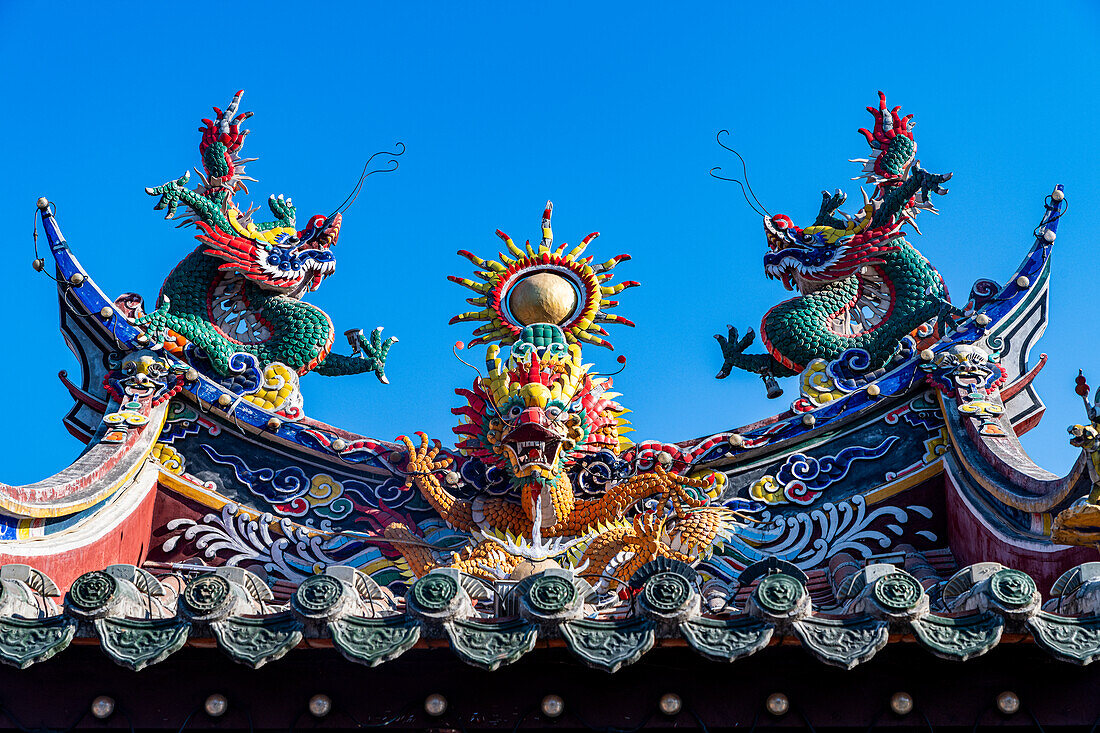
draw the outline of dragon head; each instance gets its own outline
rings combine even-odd
[[[879,262],[876,253],[897,249],[890,242],[891,237],[870,228],[874,207],[869,202],[857,217],[849,217],[843,227],[824,222],[831,217],[820,214],[815,225],[804,228],[797,227],[788,216],[780,214],[764,217],[764,228],[769,251],[764,257],[765,274],[770,278],[780,279],[788,290],[796,289],[802,293],[812,292],[828,282],[839,280],[853,275],[865,265]],[[843,199],[842,195],[825,193],[825,197]]]
[[[764,218],[765,233],[770,251],[764,258],[765,271],[768,277],[781,279],[787,290],[793,290],[796,285],[801,293],[813,289],[812,283],[838,279],[832,272],[843,256],[846,241],[834,228],[817,226],[804,228],[796,227],[788,216],[781,214]]]
[[[937,212],[930,199],[930,193],[944,194],[948,191],[941,184],[951,178],[950,174],[938,175],[922,170],[915,157],[916,147],[912,132],[912,115],[900,116],[900,107],[888,108],[883,93],[879,91],[879,108],[868,107],[875,120],[874,130],[860,129],[874,156],[852,160],[863,164],[862,176],[875,187],[870,197],[863,191],[863,205],[854,217],[838,210],[847,197],[838,189],[834,192],[823,191],[821,208],[812,226],[798,228],[787,215],[772,215],[763,209],[765,233],[770,251],[764,258],[766,276],[781,280],[787,289],[807,293],[818,289],[825,283],[850,277],[866,265],[880,263],[879,254],[900,248],[892,241],[903,236],[899,227],[908,223],[919,233],[913,218],[921,210]],[[718,143],[731,151],[721,140],[722,130]]]
[[[264,252],[260,257],[267,277],[257,281],[262,285],[273,283],[276,289],[295,295],[317,290],[324,279],[335,271],[336,261],[332,248],[338,240],[342,222],[341,214],[337,213],[330,216],[313,215],[304,229],[296,232],[282,232],[270,238],[264,237],[263,247]]]
[[[574,501],[565,471],[582,456],[607,449],[619,454],[624,439],[619,436],[623,408],[612,400],[618,395],[608,391],[612,380],[592,375],[581,359],[580,346],[569,343],[559,325],[537,324],[523,329],[505,361],[500,358],[500,346],[489,346],[486,360],[489,376],[477,379],[472,390],[456,390],[469,404],[451,411],[463,417],[463,423],[453,429],[463,438],[458,445],[463,452],[503,471],[529,518],[543,526],[551,526],[565,516]]]
[[[198,226],[205,232],[197,237],[207,245],[205,253],[225,261],[218,269],[235,271],[263,288],[298,298],[308,292],[317,290],[323,281],[335,271],[336,259],[332,249],[338,239],[342,222],[341,214],[313,215],[304,229],[296,231],[292,203],[279,197],[272,197],[268,204],[278,218],[274,226],[258,227],[233,207],[228,210],[228,220],[234,232],[228,233],[199,221]]]
[[[204,253],[222,261],[219,270],[238,274],[263,288],[297,298],[318,288],[323,280],[335,271],[335,257],[331,249],[338,239],[341,225],[341,213],[312,216],[304,229],[297,230],[296,211],[291,199],[272,195],[267,202],[274,219],[263,223],[253,222],[254,208],[243,209],[234,200],[235,193],[248,193],[247,181],[257,180],[245,174],[245,165],[257,159],[241,157],[241,149],[249,131],[241,129],[241,124],[252,116],[251,112],[238,112],[243,92],[238,91],[224,111],[215,106],[216,119],[203,119],[199,149],[203,162],[203,171],[195,169],[201,179],[194,188],[188,188],[190,173],[160,186],[146,189],[147,193],[160,197],[155,209],[167,209],[166,218],[172,218],[181,202],[189,211],[180,225],[195,224],[202,232],[195,237],[202,243]]]

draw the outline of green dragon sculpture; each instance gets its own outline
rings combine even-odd
[[[173,269],[161,289],[158,309],[136,321],[164,342],[166,348],[192,361],[205,361],[217,375],[225,377],[238,370],[234,357],[241,353],[255,356],[262,368],[280,362],[300,375],[312,371],[328,376],[373,372],[385,384],[384,365],[395,338],[382,339],[380,327],[367,336],[360,331],[347,331],[354,355],[333,354],[334,327],[327,313],[300,299],[335,271],[334,247],[340,232],[342,214],[314,215],[303,230],[296,229],[296,211],[291,199],[278,195],[267,200],[274,221],[254,224],[251,209],[243,211],[232,201],[236,192],[248,193],[244,165],[254,160],[238,156],[248,131],[239,127],[252,113],[237,113],[243,91],[238,91],[224,112],[215,106],[215,120],[203,119],[199,148],[205,173],[196,170],[202,180],[194,190],[187,187],[191,174],[145,191],[160,198],[154,208],[167,210],[165,218],[171,220],[182,202],[191,214],[180,224],[198,226],[200,246]]]
[[[879,92],[879,108],[867,107],[875,119],[874,130],[859,129],[871,147],[873,158],[853,160],[864,164],[862,175],[876,187],[855,217],[839,211],[847,196],[840,191],[823,193],[820,211],[812,226],[800,229],[785,215],[766,215],[763,222],[770,251],[764,258],[766,276],[780,279],[786,288],[801,294],[772,308],[763,317],[759,331],[767,354],[744,354],[756,336],[751,329],[740,339],[737,329],[729,326],[728,336],[716,335],[725,361],[716,378],[726,378],[733,368],[779,377],[799,374],[813,358],[835,359],[848,349],[864,349],[870,356],[870,370],[888,364],[904,338],[938,316],[952,311],[942,277],[905,238],[901,228],[908,223],[916,229],[914,218],[921,209],[937,213],[930,200],[930,193],[948,193],[941,185],[952,176],[930,173],[920,168],[912,133],[912,115],[900,116],[898,106],[888,110],[883,92]]]

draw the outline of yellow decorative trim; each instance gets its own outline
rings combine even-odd
[[[20,519],[17,524],[17,539],[21,540],[30,538],[32,536],[31,531],[40,520],[30,519]]]
[[[866,504],[870,506],[886,500],[938,475],[942,474],[944,470],[942,458],[912,473],[903,476],[866,495]]]
[[[230,501],[226,498],[204,486],[193,482],[184,475],[174,473],[161,466],[158,482],[165,487],[208,508],[220,511]],[[259,515],[242,506],[241,509],[247,513]]]

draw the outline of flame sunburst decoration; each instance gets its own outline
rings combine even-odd
[[[635,325],[629,319],[605,311],[619,304],[608,297],[640,284],[632,280],[611,285],[612,270],[619,263],[631,258],[623,253],[603,263],[592,264],[593,256],[581,257],[588,246],[599,234],[595,231],[566,253],[567,243],[554,248],[551,226],[552,202],[548,201],[543,214],[541,243],[535,249],[528,240],[522,248],[499,229],[495,233],[504,241],[508,254],[498,253],[499,261],[484,260],[465,250],[457,252],[479,268],[474,275],[484,282],[453,276],[447,278],[472,290],[479,295],[466,301],[482,309],[462,313],[451,319],[450,324],[468,321],[485,321],[476,328],[470,346],[498,341],[505,346],[514,343],[525,327],[541,322],[560,326],[569,342],[581,341],[613,349],[602,324]]]

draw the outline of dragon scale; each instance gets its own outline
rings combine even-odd
[[[316,306],[288,296],[265,290],[245,278],[219,270],[220,260],[203,253],[201,246],[180,262],[166,280],[160,292],[160,299],[168,298],[169,310],[152,314],[147,319],[151,327],[163,326],[189,342],[199,346],[215,371],[223,375],[231,372],[231,359],[235,353],[252,354],[263,364],[281,362],[300,374],[313,370],[328,377],[364,372],[365,360],[331,353],[334,337],[334,327],[328,315]],[[219,316],[219,311],[235,316],[231,319]]]
[[[769,354],[761,359],[763,368],[769,368],[776,377],[798,374],[813,358],[835,359],[847,349],[860,348],[872,355],[872,370],[884,366],[894,354],[903,338],[939,314],[947,294],[942,277],[916,249],[903,239],[897,239],[898,250],[884,254],[879,264],[865,266],[860,272],[774,306],[762,319],[760,333]],[[844,323],[858,324],[861,311],[871,311],[870,301],[882,311],[867,318],[875,322],[855,333],[845,332]]]

